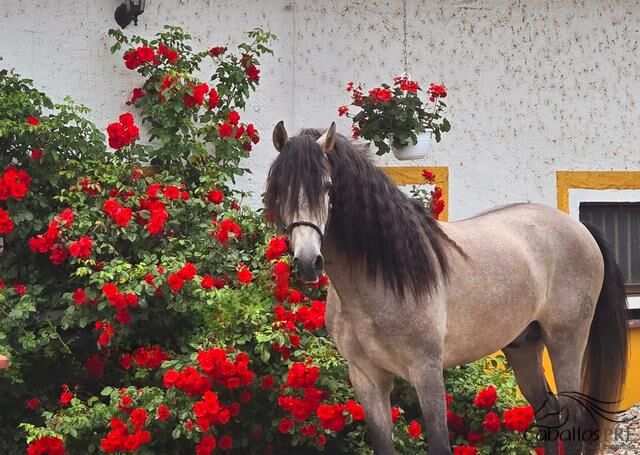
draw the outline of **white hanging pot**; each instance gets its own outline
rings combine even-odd
[[[396,159],[401,160],[416,160],[425,158],[430,150],[431,140],[433,133],[431,130],[417,135],[417,143],[413,144],[411,143],[405,146],[399,147],[394,146],[391,139],[391,145],[392,151]]]

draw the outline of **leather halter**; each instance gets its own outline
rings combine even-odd
[[[310,227],[316,231],[319,235],[322,242],[324,237],[323,233],[319,226],[309,221],[295,221],[288,225],[285,229],[287,236],[290,236],[294,228],[301,226],[305,226]]]

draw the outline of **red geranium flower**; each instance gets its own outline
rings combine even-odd
[[[438,98],[444,98],[448,95],[447,94],[446,88],[444,84],[441,84],[431,83],[429,88],[428,91],[430,96],[429,100],[433,102]]]

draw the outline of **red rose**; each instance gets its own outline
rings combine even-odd
[[[68,389],[67,390],[62,392],[61,396],[60,394],[59,403],[63,406],[69,405],[74,396]]]
[[[414,439],[418,439],[421,435],[422,431],[422,427],[421,426],[418,422],[414,420],[408,424],[407,429],[409,436]]]
[[[489,412],[485,417],[483,424],[483,430],[490,432],[496,432],[500,430],[500,419],[498,415],[494,412]]]
[[[143,89],[141,88],[134,88],[130,99],[126,104],[129,105],[134,104],[138,99],[142,98],[145,94]]]
[[[125,370],[127,370],[131,368],[132,364],[132,356],[128,354],[123,354],[120,358],[119,362],[121,367]]]
[[[188,281],[193,280],[196,274],[197,274],[197,270],[194,264],[188,262],[183,265],[183,266],[178,272],[182,278]]]
[[[40,121],[39,119],[31,115],[30,114],[27,118],[27,124],[33,126],[39,126],[41,122]]]
[[[473,403],[476,408],[491,408],[495,403],[497,399],[497,393],[495,388],[491,385],[486,388],[480,391],[476,396]]]
[[[226,47],[220,46],[215,46],[217,47],[213,47],[209,50],[209,54],[214,57],[216,57],[225,53],[227,49]]]
[[[26,286],[23,284],[16,284],[15,283],[14,288],[15,291],[18,295],[23,296],[26,294],[27,290]]]
[[[265,255],[267,260],[273,260],[277,259],[283,255],[288,250],[288,246],[285,235],[278,237],[272,238],[269,243]]]
[[[169,408],[165,405],[162,405],[158,407],[157,412],[157,419],[164,421],[168,420],[170,416],[170,412]]]
[[[260,386],[262,390],[267,391],[271,390],[275,384],[275,382],[274,378],[270,375],[266,375],[262,378],[261,385],[262,386]]]
[[[72,297],[76,304],[81,305],[87,301],[86,293],[85,293],[84,289],[80,288],[79,288],[73,293]]]
[[[168,62],[168,63],[172,64],[176,63],[179,58],[179,55],[177,51],[169,48],[163,44],[161,43],[160,43],[157,50],[157,54],[164,57]]]
[[[185,281],[183,277],[178,273],[174,273],[169,276],[167,280],[167,284],[169,285],[173,293],[176,293],[180,291],[184,285]]]
[[[91,253],[91,249],[93,245],[93,241],[87,236],[83,236],[77,242],[72,242],[69,246],[69,252],[72,256],[77,257],[83,259],[88,259]]]
[[[228,117],[229,123],[231,123],[233,125],[238,125],[238,123],[240,119],[240,115],[235,111],[231,111],[230,113],[229,111]]]
[[[216,89],[212,87],[209,93],[209,108],[213,108],[217,106],[219,102],[219,95]]]
[[[279,424],[278,427],[280,433],[285,434],[289,433],[291,429],[294,425],[293,421],[292,421],[288,418],[283,418]]]
[[[218,204],[222,203],[224,198],[224,194],[222,191],[218,190],[213,190],[208,193],[207,199],[214,204]]]
[[[205,82],[200,84],[196,85],[191,84],[188,86],[191,91],[191,94],[186,94],[183,98],[184,103],[186,106],[191,108],[196,106],[200,106],[203,104],[205,95],[209,92],[209,87]]]
[[[133,115],[127,112],[119,117],[119,121],[108,125],[107,130],[109,145],[116,150],[133,143],[139,136],[139,128],[134,123]]]
[[[525,433],[535,418],[533,408],[530,406],[518,406],[505,411],[503,415],[503,419],[506,429]]]
[[[220,137],[224,138],[229,137],[233,134],[233,126],[229,123],[223,123],[218,126],[218,130]]]
[[[64,441],[58,437],[46,436],[42,436],[28,445],[27,450],[27,455],[65,455]]]
[[[225,435],[218,440],[218,447],[222,450],[226,451],[231,449],[233,444],[233,440],[231,436],[227,435]]]
[[[470,445],[474,446],[482,442],[483,441],[483,437],[482,433],[471,431],[469,431],[467,435],[466,439]]]
[[[15,226],[7,211],[1,208],[0,209],[0,235],[7,235],[12,232]]]
[[[240,283],[246,284],[250,283],[253,279],[253,274],[246,268],[241,268],[237,273],[237,278]]]
[[[145,409],[137,408],[132,411],[130,415],[130,419],[133,425],[138,429],[139,429],[145,425],[148,417]]]
[[[105,362],[103,357],[98,353],[92,353],[86,361],[85,364],[85,369],[88,375],[89,376],[95,378],[102,378],[104,375]]]
[[[31,410],[35,410],[34,411],[40,406],[41,402],[38,398],[32,398],[26,403],[26,407]]]
[[[476,448],[474,447],[463,445],[464,446],[459,446],[455,447],[453,451],[453,455],[476,455],[478,452]]]
[[[339,116],[343,116],[347,114],[349,112],[349,108],[348,107],[343,105],[338,108],[338,114]]]
[[[258,82],[260,78],[260,71],[254,64],[250,64],[245,70],[245,72],[250,80],[256,82]]]
[[[346,408],[352,416],[353,421],[360,421],[364,420],[365,415],[362,406],[353,400],[348,400],[345,404]]]
[[[40,148],[36,148],[31,151],[31,158],[35,160],[38,160],[42,158],[43,154],[43,150]]]

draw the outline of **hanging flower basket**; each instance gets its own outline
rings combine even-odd
[[[365,92],[362,84],[355,85],[350,81],[346,89],[352,97],[351,106],[359,110],[354,113],[350,113],[350,106],[341,106],[338,110],[338,115],[352,118],[353,139],[362,138],[371,141],[376,147],[378,156],[392,151],[398,160],[408,160],[424,158],[428,152],[432,135],[439,143],[443,133],[450,131],[451,125],[445,117],[446,105],[443,100],[447,95],[446,87],[442,84],[431,83],[427,90],[422,90],[419,84],[411,80],[407,74],[393,78],[393,85],[385,84]]]

